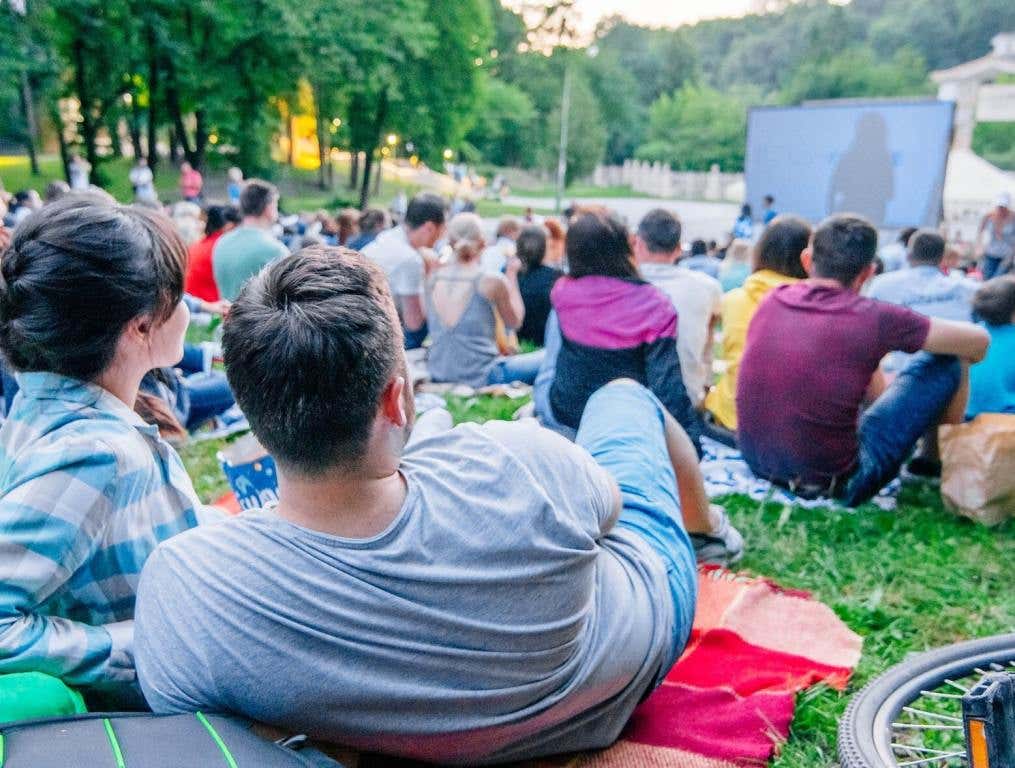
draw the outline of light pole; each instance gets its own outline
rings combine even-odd
[[[555,203],[555,213],[559,214],[562,209],[562,201],[566,182],[569,118],[572,82],[572,68],[569,57],[565,64],[561,105],[560,128],[560,136],[558,156]]]

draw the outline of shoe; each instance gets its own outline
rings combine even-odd
[[[717,505],[711,505],[713,524],[713,530],[709,533],[689,533],[698,563],[726,566],[732,565],[743,557],[744,541],[742,535],[729,521],[724,509]]]
[[[942,466],[941,462],[925,458],[920,456],[915,456],[906,466],[906,472],[913,476],[923,478],[941,478]]]

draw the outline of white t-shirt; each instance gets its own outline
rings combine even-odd
[[[709,329],[715,316],[721,315],[722,287],[718,280],[704,273],[668,264],[647,263],[639,266],[642,276],[668,296],[677,313],[677,345],[682,374],[689,398],[695,407],[700,407],[711,376],[712,349],[708,349]]]
[[[483,250],[480,256],[480,266],[484,274],[496,275],[503,274],[508,258],[516,253],[516,247],[514,241],[509,238],[501,237],[492,245]]]
[[[404,227],[399,226],[380,233],[370,244],[362,249],[362,254],[377,263],[384,272],[388,280],[390,289],[394,296],[416,296],[422,294],[424,278],[424,268],[423,259],[415,248],[409,243]]]

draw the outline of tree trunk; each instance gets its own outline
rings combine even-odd
[[[99,162],[96,145],[96,127],[92,110],[92,101],[88,89],[87,76],[85,65],[84,45],[82,39],[78,38],[73,42],[73,50],[75,74],[75,82],[82,118],[81,129],[85,147],[86,157],[93,170],[98,168]],[[98,181],[102,177],[96,173],[93,177]]]
[[[147,39],[149,51],[148,70],[148,84],[149,96],[147,134],[147,159],[148,165],[154,176],[158,162],[157,134],[158,120],[156,102],[159,84],[158,51],[153,29],[149,26],[147,30]]]
[[[388,112],[388,97],[387,90],[383,90],[379,97],[372,132],[372,146],[367,150],[366,155],[359,201],[361,211],[367,207],[369,200],[370,185],[374,151],[380,142],[380,138]]]
[[[315,110],[316,132],[318,144],[318,157],[319,161],[318,186],[323,190],[328,188],[327,171],[325,166],[329,155],[326,143],[328,133],[324,125],[324,121],[321,106],[322,90],[317,82],[313,83],[314,106]]]
[[[29,157],[32,175],[38,176],[40,172],[38,162],[35,143],[37,131],[34,112],[33,96],[27,71],[22,69],[19,95],[25,120],[25,147]]]
[[[111,148],[114,157],[119,158],[123,157],[122,145],[119,133],[119,125],[120,119],[117,109],[117,113],[110,117],[105,122],[106,128],[110,136]]]
[[[179,141],[174,127],[170,126],[168,130],[169,146],[169,157],[170,163],[175,165],[177,162],[179,154]]]
[[[135,94],[132,99],[130,112],[128,116],[128,128],[131,140],[135,160],[145,154],[142,146],[141,135],[140,115]]]
[[[288,140],[288,164],[291,168],[295,166],[295,159],[294,132],[293,127],[294,121],[294,117],[290,112],[287,117],[286,121],[286,125]]]
[[[358,184],[360,153],[360,151],[355,149],[350,152],[350,173],[348,186],[350,190],[355,190]]]
[[[177,86],[175,69],[171,60],[167,56],[163,61],[167,77],[165,90],[166,106],[169,111],[174,129],[174,135],[186,161],[194,167],[198,167],[194,151],[191,147],[180,104],[179,95]],[[172,154],[175,162],[176,156],[175,149]]]
[[[57,103],[54,99],[50,106],[50,117],[56,129],[60,156],[65,178],[69,179],[69,154],[65,134],[65,128]]]
[[[199,109],[194,112],[195,120],[195,128],[194,151],[192,165],[203,172],[207,149],[207,143],[208,134],[206,124],[206,114],[203,109]]]

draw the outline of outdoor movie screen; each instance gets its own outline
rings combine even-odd
[[[748,201],[757,214],[766,194],[774,196],[776,211],[796,213],[816,223],[833,212],[852,212],[864,215],[880,228],[893,229],[908,226],[936,226],[940,219],[947,156],[952,133],[954,102],[930,100],[891,102],[846,100],[794,107],[757,107],[749,111],[745,174]]]

